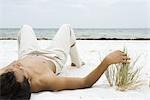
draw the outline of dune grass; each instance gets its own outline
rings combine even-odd
[[[148,73],[148,85],[150,89],[150,75]]]
[[[133,63],[127,64],[123,63],[117,64],[111,66],[106,70],[105,74],[110,86],[113,87],[111,86],[115,86],[118,90],[123,91],[130,90],[128,89],[133,89],[142,84],[141,83],[141,82],[139,78],[140,70],[142,69],[138,68],[135,68],[135,66],[140,56],[136,58],[135,61],[131,62]],[[127,50],[125,47],[123,51],[128,55]]]

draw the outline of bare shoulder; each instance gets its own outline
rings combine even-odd
[[[53,73],[52,71],[46,74],[39,75],[38,77],[31,79],[31,88],[32,92],[37,92],[49,90],[50,92],[52,90],[50,86],[52,85],[50,84],[54,84],[55,77],[58,77],[54,74],[56,73]]]

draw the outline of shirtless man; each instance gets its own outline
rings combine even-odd
[[[75,89],[88,88],[92,86],[101,76],[104,72],[109,66],[109,65],[119,63],[129,63],[129,59],[126,54],[121,51],[118,50],[113,52],[106,56],[103,60],[97,67],[97,68],[90,73],[86,76],[82,78],[74,77],[66,77],[58,76],[58,75],[65,64],[67,59],[67,56],[70,55],[72,64],[70,65],[77,67],[83,66],[82,65],[82,63],[77,51],[76,44],[76,39],[73,31],[70,27],[69,25],[65,24],[60,28],[52,41],[50,46],[46,50],[42,50],[38,47],[37,40],[35,34],[30,26],[26,25],[23,26],[18,34],[18,60],[11,63],[7,66],[1,69],[0,70],[0,99],[10,99],[8,100],[15,99],[21,100],[24,99],[30,99],[31,94],[32,92],[49,91],[56,91],[68,89]]]

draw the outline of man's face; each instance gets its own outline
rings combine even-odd
[[[17,67],[15,67],[11,70],[14,71],[15,77],[16,75],[16,80],[19,82],[23,82],[25,75],[24,76],[24,71],[21,69]]]
[[[16,76],[16,80],[19,82],[22,82],[23,81],[25,76],[24,69],[23,69],[21,64],[19,63],[15,63],[17,62],[10,64],[9,67],[4,71],[6,72],[13,71],[15,76]]]

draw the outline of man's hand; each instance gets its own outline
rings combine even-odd
[[[129,62],[130,58],[126,56],[128,55],[127,54],[119,50],[115,51],[106,56],[105,59],[108,63],[109,65],[119,63],[131,63]]]

